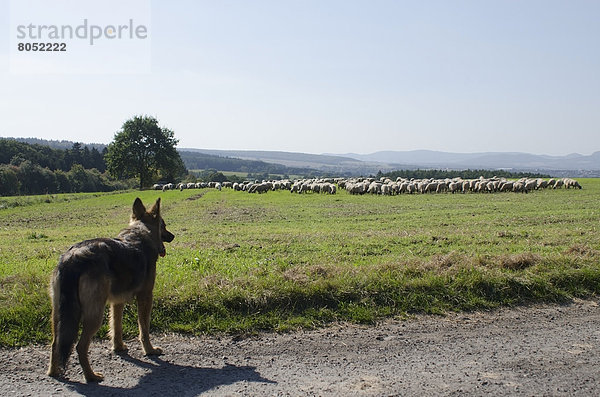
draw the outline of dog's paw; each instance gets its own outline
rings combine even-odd
[[[64,372],[64,370],[57,368],[52,368],[47,371],[47,375],[51,377],[57,378],[61,378],[63,376]]]
[[[156,355],[160,355],[164,353],[160,347],[153,347],[151,348],[146,350],[145,353],[146,356]]]
[[[116,353],[120,353],[127,352],[128,350],[128,348],[126,344],[122,343],[113,346],[113,351]]]
[[[85,378],[88,383],[93,382],[101,382],[103,379],[104,381],[104,375],[103,377],[102,373],[97,373],[93,372],[89,374],[84,374]]]

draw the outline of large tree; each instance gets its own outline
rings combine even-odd
[[[156,118],[147,116],[135,116],[123,124],[121,131],[116,133],[113,141],[108,146],[105,158],[107,168],[111,175],[119,179],[130,178],[134,177],[139,178],[139,185],[141,189],[152,184],[154,180],[161,178],[173,178],[185,173],[185,168],[176,148],[178,140],[174,138],[173,131],[159,126]]]

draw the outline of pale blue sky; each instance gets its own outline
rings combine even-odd
[[[21,74],[9,72],[9,41],[16,33],[9,30],[8,0],[0,0],[0,132],[0,135],[108,143],[125,120],[136,114],[152,114],[165,126],[174,130],[181,147],[301,151],[311,153],[427,149],[460,152],[493,151],[521,151],[542,154],[592,153],[600,148],[600,1],[481,1],[286,1],[152,1],[150,31],[151,67],[141,73],[57,73]]]

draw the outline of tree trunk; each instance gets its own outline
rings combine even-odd
[[[143,186],[144,178],[143,168],[141,167],[139,172],[140,178],[140,183],[139,190],[143,190]]]

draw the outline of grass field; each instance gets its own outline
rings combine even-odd
[[[127,224],[132,202],[137,195],[149,204],[159,196],[163,198],[163,216],[176,238],[167,248],[167,257],[159,259],[152,324],[153,331],[201,333],[223,332],[250,333],[260,330],[284,331],[338,320],[369,323],[386,316],[401,316],[414,312],[437,313],[455,310],[470,310],[536,302],[551,302],[596,295],[600,290],[600,179],[580,180],[584,190],[547,190],[524,194],[443,194],[387,196],[352,196],[342,192],[334,196],[312,194],[300,195],[282,191],[259,195],[223,190],[156,191],[0,198],[0,346],[14,346],[50,340],[48,280],[60,254],[72,244],[88,238],[114,236]],[[137,332],[134,304],[126,309],[125,330],[130,337]],[[106,326],[99,332],[105,337]]]

